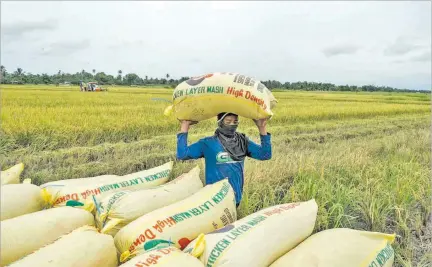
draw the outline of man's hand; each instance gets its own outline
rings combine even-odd
[[[180,121],[181,127],[181,132],[186,133],[187,133],[191,125],[197,124],[199,122],[195,121],[184,120]]]
[[[253,120],[256,125],[258,128],[261,135],[267,135],[266,125],[267,123],[267,119],[259,119],[257,120]]]

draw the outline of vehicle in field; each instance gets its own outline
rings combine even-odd
[[[93,92],[108,91],[107,88],[101,88],[103,87],[97,84],[99,83],[95,82],[88,82],[87,84],[85,83],[80,83],[80,91],[89,91]]]

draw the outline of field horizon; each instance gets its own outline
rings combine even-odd
[[[395,247],[395,267],[432,266],[432,232],[426,225],[431,212],[431,95],[419,93],[288,91],[273,90],[278,103],[273,111],[275,115],[268,123],[268,132],[272,133],[273,157],[268,161],[246,160],[244,196],[238,211],[240,218],[271,205],[314,199],[318,202],[318,216],[314,232],[339,227],[398,234]],[[175,161],[176,136],[180,128],[177,119],[163,115],[164,108],[170,104],[164,100],[171,100],[173,89],[120,87],[109,87],[109,92],[80,92],[79,87],[31,86],[2,85],[1,100],[0,161],[2,170],[22,161],[26,165],[21,179],[29,178],[37,185],[50,181],[110,174],[122,175],[158,166],[170,160],[176,162],[171,179],[199,164],[203,180],[204,160],[189,161]],[[189,144],[214,133],[217,120],[206,120],[190,128]],[[250,119],[240,118],[239,130],[256,142],[260,141],[258,131]]]

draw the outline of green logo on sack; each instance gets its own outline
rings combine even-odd
[[[216,161],[219,163],[224,163],[228,162],[233,161],[232,159],[227,152],[222,152],[218,153],[216,157]]]
[[[169,240],[155,239],[156,240],[152,240],[145,243],[143,248],[144,248],[145,251],[154,250],[164,248],[174,244],[173,242]]]

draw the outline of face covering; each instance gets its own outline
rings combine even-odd
[[[219,140],[224,148],[229,154],[231,158],[235,161],[242,161],[246,157],[247,153],[247,146],[248,140],[245,134],[239,133],[236,132],[238,125],[225,125],[222,120],[218,122],[218,126],[219,126],[216,130],[215,135]]]
[[[218,124],[220,132],[226,136],[230,137],[234,136],[235,133],[237,129],[238,125],[226,125],[222,122],[219,122]]]

